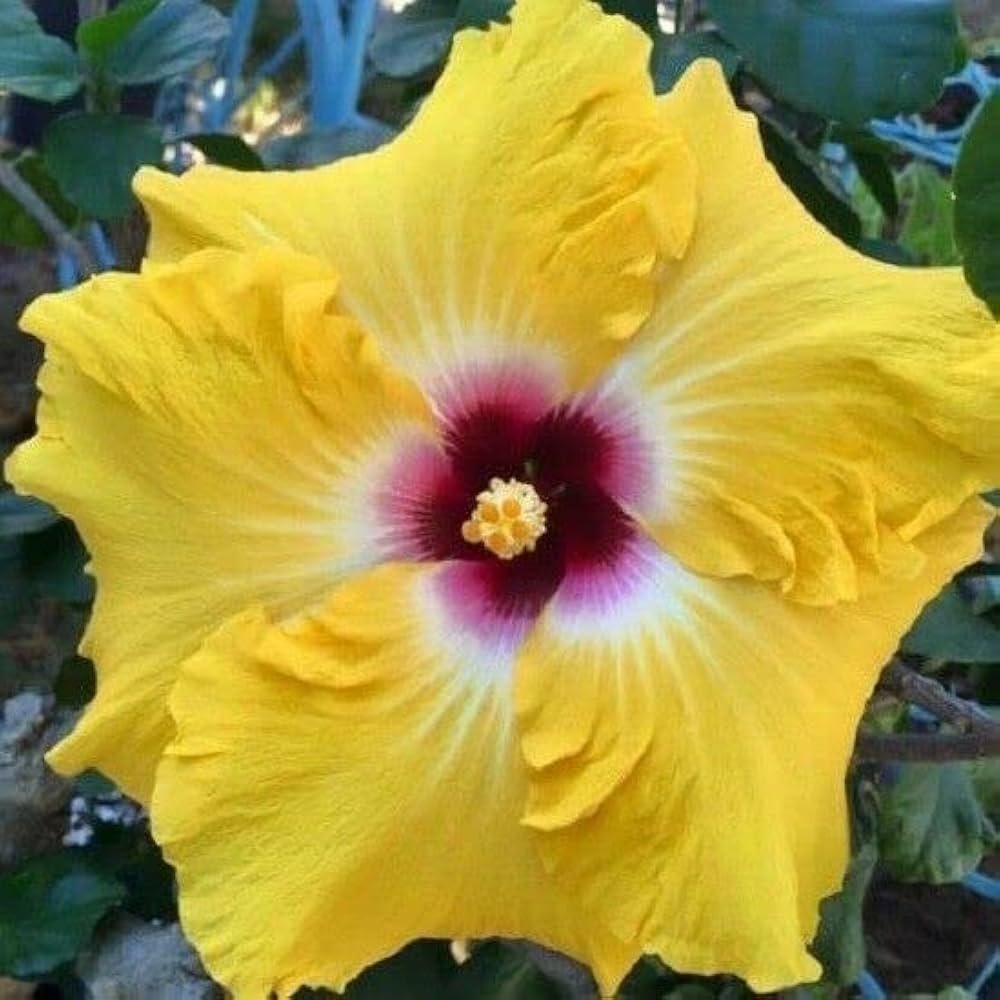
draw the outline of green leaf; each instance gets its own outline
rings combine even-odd
[[[857,249],[865,255],[874,259],[899,266],[913,267],[918,264],[907,250],[896,243],[881,239],[862,238],[857,245]]]
[[[970,777],[977,798],[986,815],[993,821],[1000,821],[1000,758],[992,757],[972,762],[968,765]]]
[[[710,9],[723,35],[744,53],[756,73],[790,101],[834,119],[859,124],[871,119],[921,110],[934,102],[951,67],[958,32],[951,0],[714,0],[710,0]]]
[[[927,605],[901,642],[903,652],[918,654],[932,659],[974,664],[1000,662],[1000,631],[989,619],[976,615],[956,583],[951,583]]]
[[[152,82],[186,73],[214,57],[221,44],[229,34],[229,21],[213,7],[198,0],[164,0],[134,27],[115,47],[106,60],[106,69],[109,76],[120,84],[131,85]]]
[[[658,957],[645,954],[635,963],[618,990],[618,1000],[660,1000],[674,977]]]
[[[978,867],[983,857],[997,842],[997,834],[977,799],[967,765],[963,763],[926,764],[903,764],[896,782],[883,793],[879,824],[879,851],[882,862],[894,878],[906,882],[948,883],[958,881]]]
[[[898,192],[905,209],[905,220],[899,235],[899,242],[920,262],[930,265],[951,265],[959,263],[960,255],[955,242],[953,219],[953,200],[951,186],[933,165],[914,160],[898,176]]]
[[[117,787],[113,782],[100,772],[94,769],[87,769],[78,776],[74,783],[74,790],[76,794],[91,798],[113,794],[118,791]]]
[[[491,22],[503,22],[507,20],[513,0],[460,0],[456,14],[456,27],[460,29],[468,27],[484,28]]]
[[[563,994],[559,987],[550,979],[516,946],[500,941],[489,941],[475,947],[470,958],[458,968],[447,993],[447,1000],[562,1000]]]
[[[447,944],[440,941],[417,941],[408,945],[395,955],[369,968],[348,986],[344,994],[347,1000],[399,1000],[404,997],[408,1000],[441,1000],[446,994],[447,986],[457,967]]]
[[[601,6],[607,14],[620,15],[625,17],[643,29],[646,33],[655,38],[659,34],[657,6],[657,0],[598,0]]]
[[[893,173],[884,156],[860,149],[851,148],[851,153],[861,178],[874,196],[888,218],[894,219],[899,211],[899,203]]]
[[[53,685],[53,692],[58,703],[71,708],[82,708],[92,699],[96,690],[96,678],[93,663],[84,657],[74,655],[65,661],[60,668]]]
[[[44,530],[33,534],[22,543],[23,572],[37,595],[70,604],[88,604],[95,594],[93,577],[83,572],[89,556],[72,522],[63,519]]]
[[[811,949],[823,966],[825,979],[842,986],[854,985],[866,965],[866,951],[863,924],[863,905],[878,858],[878,850],[873,840],[862,844],[851,860],[840,892],[823,900],[820,905],[820,925]]]
[[[750,1000],[757,996],[740,980],[728,975],[696,977],[676,972],[667,967],[660,959],[650,955],[644,955],[632,968],[615,995],[618,1000],[663,1000],[667,998],[697,1000],[704,997],[708,1000]]]
[[[57,522],[61,517],[52,507],[35,497],[19,495],[11,490],[0,492],[0,539],[11,538],[44,530]]]
[[[860,220],[848,204],[832,190],[817,172],[816,165],[803,148],[785,136],[769,123],[759,119],[762,140],[765,153],[785,184],[790,188],[814,218],[827,229],[846,243],[853,246],[860,240],[861,230]]]
[[[102,67],[111,51],[156,7],[160,0],[127,0],[105,15],[90,18],[80,24],[76,33],[77,46],[85,55],[91,66]]]
[[[784,1000],[840,1000],[844,991],[835,984],[821,980],[815,983],[803,984],[788,990],[783,990],[781,994]]]
[[[345,157],[372,151],[394,136],[395,132],[390,128],[374,125],[361,127],[354,126],[320,130],[311,130],[273,140],[261,148],[261,155],[267,167],[276,168],[300,169],[331,162]]]
[[[64,851],[34,858],[0,877],[0,974],[21,978],[39,977],[74,958],[90,939],[98,920],[124,897],[124,889],[117,880],[102,873],[85,861],[77,850]]]
[[[93,866],[114,878],[124,886],[123,908],[144,919],[171,922],[177,920],[177,896],[174,872],[151,837],[147,823],[124,824],[112,822],[104,822],[92,817],[93,833],[92,839],[82,851]]]
[[[719,62],[727,80],[731,80],[739,68],[741,61],[740,53],[713,31],[705,31],[675,35],[659,34],[654,43],[651,67],[656,93],[664,93],[673,87],[694,60],[700,58],[711,58]]]
[[[61,195],[57,185],[47,169],[41,156],[31,153],[23,153],[17,157],[14,165],[18,173],[48,205],[61,221],[71,229],[79,222],[79,211]],[[21,204],[5,191],[0,188],[0,243],[9,245],[33,248],[49,248],[50,239],[32,216],[25,211]]]
[[[1000,607],[1000,575],[978,575],[963,577],[961,585],[963,594],[967,597],[972,610],[975,614],[980,615]]]
[[[456,16],[456,28],[475,27],[484,28],[491,22],[502,22],[507,20],[513,0],[460,0]],[[658,32],[656,0],[599,0],[600,5],[606,13],[623,15],[654,37]]]
[[[23,573],[22,541],[20,537],[0,538],[0,591],[3,595],[0,605],[0,630],[6,630],[18,620],[31,603],[31,592]]]
[[[127,213],[134,203],[131,188],[132,176],[141,165],[159,163],[162,156],[162,144],[159,130],[148,120],[126,115],[78,112],[58,118],[46,130],[43,140],[43,154],[47,165],[65,197],[86,213],[99,219],[117,218]]]
[[[988,305],[995,317],[1000,318],[1000,91],[982,105],[963,142],[954,174],[954,202],[955,238],[962,253],[965,277],[972,291]]]
[[[417,0],[398,13],[384,15],[378,20],[368,51],[373,64],[378,72],[388,76],[403,78],[414,76],[440,63],[448,52],[456,25],[457,0]]]
[[[20,0],[0,0],[0,90],[7,89],[26,96],[49,102],[56,102],[72,96],[80,87],[83,81],[75,51],[64,41],[44,32],[28,6]]]
[[[182,141],[189,143],[201,151],[211,162],[234,169],[245,171],[261,171],[267,168],[258,153],[239,136],[225,133],[201,133],[182,136]]]

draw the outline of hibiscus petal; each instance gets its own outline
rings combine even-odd
[[[50,756],[55,767],[66,772],[97,765],[139,799],[147,799],[158,755],[172,733],[164,702],[179,663],[212,629],[252,602],[287,611],[316,598],[344,573],[381,557],[392,530],[373,521],[370,493],[414,438],[428,439],[431,417],[417,389],[382,363],[371,341],[335,307],[336,279],[326,264],[278,250],[247,256],[225,251],[206,251],[145,276],[114,274],[100,277],[69,293],[39,298],[26,312],[22,324],[46,343],[38,433],[9,459],[6,472],[18,489],[43,497],[75,520],[91,553],[98,589],[94,616],[82,648],[98,665],[98,695],[77,728]]]
[[[617,934],[684,972],[740,974],[760,993],[816,978],[820,968],[804,949],[816,930],[818,901],[838,888],[847,861],[848,829],[844,779],[858,720],[879,671],[920,608],[958,568],[981,552],[983,528],[993,513],[976,499],[918,539],[926,564],[914,580],[872,585],[863,601],[820,609],[788,601],[772,586],[754,581],[697,577],[649,546],[632,567],[645,567],[643,582],[600,616],[557,595],[522,648],[516,667],[515,700],[524,756],[532,772],[524,823],[537,831],[538,845],[549,871]]]
[[[649,42],[638,28],[580,0],[548,0],[517,5],[509,25],[458,34],[447,69],[411,126],[389,147],[313,171],[254,175],[205,166],[177,179],[159,171],[143,171],[135,186],[151,217],[153,259],[172,259],[207,243],[244,247],[274,241],[329,258],[343,275],[345,302],[380,339],[395,362],[430,379],[451,375],[458,362],[478,365],[496,358],[520,358],[576,383],[597,369],[651,312],[658,262],[682,254],[694,220],[694,175],[690,153],[658,113],[647,68]]]
[[[921,564],[916,535],[951,514],[967,497],[1000,481],[1000,338],[997,325],[965,286],[959,268],[898,268],[866,258],[840,243],[809,216],[766,163],[753,116],[736,111],[717,64],[701,60],[662,101],[663,118],[684,134],[698,161],[699,209],[694,235],[684,259],[668,268],[657,310],[603,390],[628,401],[656,455],[657,485],[637,511],[669,552],[698,572],[776,580],[796,600],[820,605],[857,596],[864,569],[913,574]]]
[[[178,730],[158,773],[152,811],[155,835],[179,873],[182,922],[212,973],[239,997],[290,996],[301,983],[340,988],[361,970],[416,937],[526,936],[593,963],[606,985],[618,981],[637,956],[580,909],[545,873],[529,834],[518,821],[527,791],[512,715],[509,654],[483,647],[454,627],[435,581],[443,566],[389,564],[347,581],[315,613],[276,623],[259,608],[234,617],[185,663],[170,702]]]

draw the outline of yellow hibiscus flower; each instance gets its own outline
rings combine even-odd
[[[901,270],[854,254],[809,218],[765,161],[753,118],[736,111],[716,64],[698,61],[667,97],[653,97],[643,34],[583,0],[522,0],[509,25],[459,34],[445,75],[409,129],[387,148],[307,173],[247,175],[205,166],[179,178],[145,170],[135,185],[151,217],[150,259],[142,275],[110,274],[33,304],[23,324],[46,342],[38,432],[7,464],[11,480],[74,517],[92,554],[99,593],[84,648],[99,670],[98,696],[51,759],[65,773],[96,765],[151,808],[155,834],[179,873],[182,919],[212,973],[239,997],[288,996],[302,983],[338,986],[414,937],[526,936],[588,962],[609,994],[640,953],[655,953],[680,971],[738,973],[763,992],[818,976],[809,951],[820,899],[838,889],[848,855],[844,779],[859,716],[881,667],[923,604],[978,551],[990,512],[975,494],[1000,480],[1000,342],[995,324],[952,269]]]

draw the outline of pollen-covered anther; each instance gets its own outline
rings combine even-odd
[[[476,506],[461,528],[463,538],[470,543],[480,543],[500,559],[511,559],[525,551],[532,551],[538,539],[546,532],[546,506],[533,486],[513,478],[506,481],[494,476],[490,481],[489,489],[478,494]]]

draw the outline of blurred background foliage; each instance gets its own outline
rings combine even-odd
[[[146,228],[128,184],[139,164],[179,172],[206,160],[244,170],[297,169],[374,149],[405,126],[436,81],[456,31],[507,17],[508,0],[107,0],[0,0],[0,456],[32,432],[37,346],[16,332],[16,314],[35,294],[111,267],[137,268]],[[652,37],[650,72],[657,91],[666,91],[697,56],[719,60],[740,104],[757,115],[767,157],[818,222],[857,251],[900,266],[962,265],[971,288],[996,314],[1000,309],[1000,8],[994,0],[601,0],[606,10],[630,18]],[[922,614],[883,677],[863,720],[847,788],[853,807],[854,856],[841,893],[825,902],[814,950],[825,970],[822,982],[784,992],[787,997],[1000,997],[1000,757],[1000,539],[992,534],[983,560],[963,572]],[[72,526],[47,506],[3,489],[0,508],[0,998],[206,998],[220,996],[178,930],[174,878],[148,834],[146,815],[96,772],[66,782],[45,769],[42,756],[94,693],[93,667],[74,652],[94,594],[83,547]],[[360,977],[346,992],[352,1000],[544,1000],[595,995],[588,972],[527,942],[417,942]],[[623,1000],[733,1000],[754,995],[738,979],[686,977],[644,958],[621,987]]]

